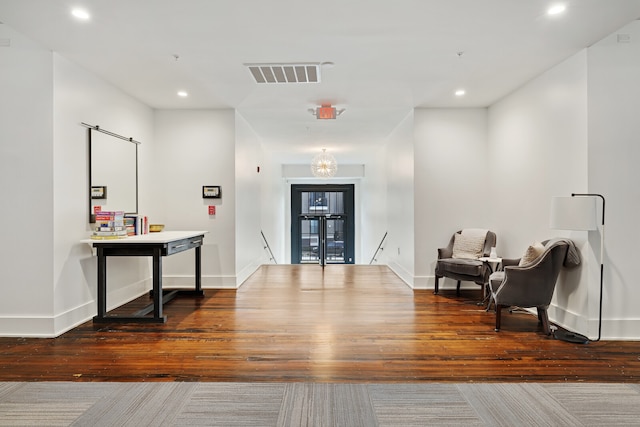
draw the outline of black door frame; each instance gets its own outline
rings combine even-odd
[[[344,264],[355,264],[355,221],[354,217],[355,195],[355,184],[291,184],[291,263],[296,264],[301,263],[301,250],[300,227],[302,218],[317,217],[326,219],[327,215],[315,214],[317,215],[302,214],[301,209],[301,192],[343,192],[344,214],[339,216],[344,216],[345,223],[344,250]],[[325,263],[326,243],[324,236],[326,232],[321,225],[319,232],[323,244],[318,248],[318,252],[321,265],[324,267]],[[323,219],[320,224],[326,223]]]

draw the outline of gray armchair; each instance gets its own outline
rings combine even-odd
[[[451,238],[447,247],[438,249],[438,257],[435,268],[435,279],[434,294],[439,293],[439,279],[445,277],[457,280],[457,285],[456,290],[459,295],[461,281],[469,281],[474,282],[484,288],[488,281],[491,270],[490,265],[476,259],[453,258],[453,250],[456,234],[461,234],[462,230],[455,233]],[[496,233],[489,231],[486,234],[482,256],[489,257],[491,248],[496,246]]]
[[[495,303],[496,315],[495,331],[499,331],[501,326],[501,309],[515,306],[525,308],[537,308],[538,318],[546,335],[551,333],[548,317],[547,310],[552,298],[558,276],[562,267],[572,268],[580,264],[580,256],[572,241],[567,239],[553,239],[542,242],[544,250],[538,257],[525,265],[519,266],[520,259],[503,259],[503,270],[492,274],[489,281],[492,297]]]

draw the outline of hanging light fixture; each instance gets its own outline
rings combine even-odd
[[[314,177],[327,178],[332,177],[336,174],[337,170],[337,162],[335,158],[331,155],[326,153],[326,149],[323,149],[321,153],[317,155],[312,159],[311,166],[311,171]]]

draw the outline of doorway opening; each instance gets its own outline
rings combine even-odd
[[[355,259],[354,248],[354,184],[332,185],[319,185],[293,184],[291,188],[291,264],[298,264],[316,263],[321,265],[332,264],[353,264]]]

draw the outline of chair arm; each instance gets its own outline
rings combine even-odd
[[[504,258],[503,257],[502,262],[503,267],[510,266],[518,266],[519,262],[520,262],[520,258],[516,259],[512,259]]]
[[[438,259],[443,259],[452,258],[453,253],[452,248],[448,247],[444,248],[438,248]]]

